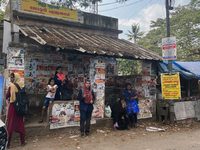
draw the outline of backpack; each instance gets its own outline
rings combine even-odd
[[[61,92],[60,93],[61,95],[61,99],[64,100],[72,100],[72,95],[69,89],[66,85],[65,83],[61,88]]]
[[[16,83],[13,84],[17,87],[18,91],[16,99],[17,100],[13,103],[14,105],[15,110],[18,115],[23,116],[27,115],[29,106],[29,100],[26,94],[25,87],[23,89],[19,88],[21,87]]]

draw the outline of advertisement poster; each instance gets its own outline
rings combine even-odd
[[[83,14],[78,10],[73,10],[62,7],[61,7],[54,5],[49,4],[40,2],[39,1],[31,0],[25,0],[27,1],[21,0],[14,0],[16,1],[12,1],[13,10],[18,10],[30,12],[35,13],[51,16],[56,17],[67,19],[75,21],[82,23],[83,23],[84,19]]]
[[[162,41],[162,52],[163,60],[172,60],[177,59],[176,54],[177,56],[176,45],[176,37],[166,37],[168,38],[163,38]]]
[[[174,75],[169,75],[161,74],[161,79],[162,91],[162,95],[164,99],[180,99],[181,97],[180,81],[179,77],[179,73],[178,73]]]
[[[0,114],[1,116],[3,102],[4,86],[4,76],[0,76]]]
[[[74,115],[74,119],[75,121],[79,121],[80,119],[80,102],[78,101],[74,101],[74,110],[75,108]]]
[[[66,101],[64,102],[58,102],[53,105],[52,112],[52,121],[50,125],[50,129],[54,129],[68,127],[76,126],[80,126],[80,108],[79,101]],[[93,109],[91,124],[95,124],[96,122],[95,118],[99,118],[102,117],[102,109],[99,107],[95,107],[94,105],[94,111]]]
[[[37,63],[37,68],[36,77],[47,77],[48,73],[48,64],[41,63]]]
[[[107,76],[105,82],[106,87],[114,87],[114,83],[115,77],[113,76]]]
[[[140,112],[138,114],[138,119],[152,118],[150,117],[152,117],[151,108],[152,106],[153,108],[153,104],[151,99],[141,99],[143,100],[139,100],[138,104]]]

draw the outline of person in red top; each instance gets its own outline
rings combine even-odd
[[[62,73],[62,68],[63,67],[59,66],[56,68],[56,72],[54,77],[55,81],[55,82],[58,87],[56,91],[55,100],[61,100],[60,95],[61,89],[64,84],[68,84],[68,80],[66,75]]]
[[[11,73],[10,78],[11,82],[12,82],[9,86],[6,96],[6,99],[8,99],[9,103],[8,109],[6,117],[6,121],[5,122],[7,126],[8,136],[8,142],[7,147],[9,148],[10,146],[11,138],[13,131],[18,132],[20,133],[21,145],[24,146],[25,144],[25,131],[24,127],[23,116],[18,115],[15,110],[14,108],[14,104],[13,104],[16,100],[17,95],[18,91],[17,87],[13,84],[16,83],[20,86],[21,90],[24,86],[24,84],[20,77],[18,73]]]

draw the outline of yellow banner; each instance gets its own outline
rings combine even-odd
[[[52,16],[56,17],[63,18],[76,21],[84,23],[83,22],[83,17],[82,13],[78,10],[73,10],[62,7],[57,6],[40,2],[39,2],[32,0],[15,0],[16,5],[12,7],[14,8],[13,9],[24,11],[36,13],[45,15]]]
[[[178,73],[174,75],[167,75],[161,74],[161,80],[162,90],[162,94],[164,99],[177,99],[181,98],[181,93],[180,84],[179,73]]]

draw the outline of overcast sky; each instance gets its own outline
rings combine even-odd
[[[104,4],[111,3],[117,1],[115,0],[102,0],[103,2],[99,4],[98,10],[100,15],[110,16],[111,17],[118,18],[119,25],[119,29],[124,31],[120,34],[119,38],[127,39],[127,37],[125,34],[129,31],[127,30],[131,30],[131,25],[135,23],[139,23],[141,30],[141,31],[145,31],[145,32],[150,30],[150,22],[151,20],[155,20],[158,18],[165,18],[165,0],[129,0],[125,3],[122,4],[118,3],[111,4],[107,5],[101,5]],[[175,0],[175,6],[188,4],[191,0]],[[80,10],[89,12],[89,7],[87,10],[82,9]],[[112,8],[117,8],[115,7],[121,7],[119,8],[115,9]],[[110,9],[114,9],[113,10],[108,10]],[[124,6],[127,5],[129,6]],[[107,10],[109,11],[104,11]]]

